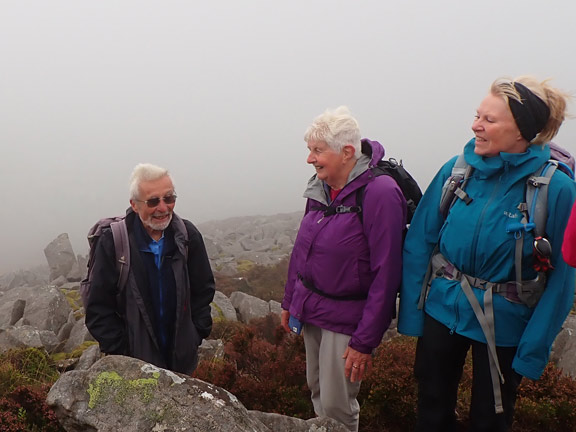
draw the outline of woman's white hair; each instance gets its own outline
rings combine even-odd
[[[355,150],[355,156],[357,160],[361,154],[361,136],[358,122],[351,114],[350,110],[344,105],[332,110],[328,109],[322,114],[314,119],[313,123],[308,128],[305,133],[304,140],[308,143],[312,141],[324,142],[333,150],[338,153],[347,145],[352,145]]]
[[[153,181],[168,176],[174,184],[173,180],[167,169],[148,163],[140,163],[134,167],[131,175],[129,192],[130,190],[130,199],[138,199],[140,190],[139,189],[141,183],[147,181]]]

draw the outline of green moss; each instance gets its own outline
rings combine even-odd
[[[126,400],[131,398],[138,397],[142,402],[147,404],[151,402],[154,395],[154,391],[157,387],[160,373],[156,371],[151,378],[144,378],[133,380],[127,380],[123,378],[116,372],[102,372],[89,384],[88,393],[90,396],[88,407],[92,409],[100,402],[107,399],[113,398],[116,404],[123,406]]]
[[[212,302],[211,305],[212,308],[216,310],[217,314],[217,317],[214,318],[214,321],[220,321],[224,319],[224,314],[221,308],[214,302]]]
[[[72,358],[79,358],[83,353],[86,349],[93,345],[97,344],[97,342],[95,341],[86,341],[79,345],[70,353],[69,357]]]
[[[240,260],[238,261],[237,262],[237,271],[241,273],[244,273],[249,271],[257,265],[253,262],[249,260]]]
[[[75,313],[81,309],[82,307],[82,302],[79,290],[77,290],[60,289],[60,290],[64,295],[70,306]]]

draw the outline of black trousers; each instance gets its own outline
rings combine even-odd
[[[497,353],[500,366],[505,382],[501,387],[504,412],[500,414],[495,414],[494,399],[487,346],[452,332],[445,326],[427,315],[425,316],[423,336],[418,339],[415,364],[415,374],[418,384],[418,415],[416,432],[449,432],[456,431],[456,421],[455,410],[459,383],[468,350],[472,347],[473,373],[472,395],[470,410],[470,432],[504,432],[510,429],[513,419],[517,388],[520,383],[522,376],[513,371],[511,366],[517,347],[497,347]]]

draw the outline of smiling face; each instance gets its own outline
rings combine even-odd
[[[160,199],[159,204],[155,207],[150,208],[145,201],[155,198],[162,198],[174,194],[174,188],[171,180],[169,176],[165,176],[158,179],[150,181],[142,181],[139,186],[138,200],[130,200],[131,207],[139,216],[146,230],[151,237],[156,240],[160,239],[163,231],[167,228],[171,221],[175,202],[167,205],[164,200]]]
[[[345,185],[348,178],[349,171],[347,165],[348,158],[345,150],[338,153],[329,147],[327,143],[322,141],[309,141],[308,148],[310,152],[306,163],[313,165],[316,170],[317,178],[325,182],[334,189],[340,189]]]
[[[490,93],[485,98],[480,105],[472,125],[472,129],[476,137],[475,144],[475,153],[482,156],[489,157],[497,156],[500,152],[515,153],[521,153],[526,151],[528,144],[526,140],[522,137],[507,103],[503,97],[497,96]]]

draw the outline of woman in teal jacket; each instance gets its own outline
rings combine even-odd
[[[456,157],[447,162],[434,178],[420,202],[406,238],[398,328],[401,333],[418,337],[415,372],[419,387],[417,431],[455,431],[455,409],[458,385],[468,350],[472,347],[473,383],[470,413],[471,431],[506,431],[512,423],[516,392],[522,376],[538,380],[547,362],[551,346],[573,304],[574,296],[574,272],[562,259],[561,250],[563,233],[576,195],[574,180],[558,170],[553,174],[548,189],[547,219],[543,238],[538,238],[539,251],[551,245],[551,254],[535,262],[534,234],[530,228],[525,229],[527,212],[520,204],[526,202],[526,179],[545,166],[550,156],[550,148],[547,144],[556,134],[564,119],[567,96],[545,82],[541,83],[530,77],[521,77],[514,80],[500,79],[493,83],[489,93],[479,106],[472,128],[476,137],[466,144],[463,154],[467,170],[447,215],[440,213],[440,201],[454,172]],[[522,292],[532,288],[533,297],[527,300]]]

